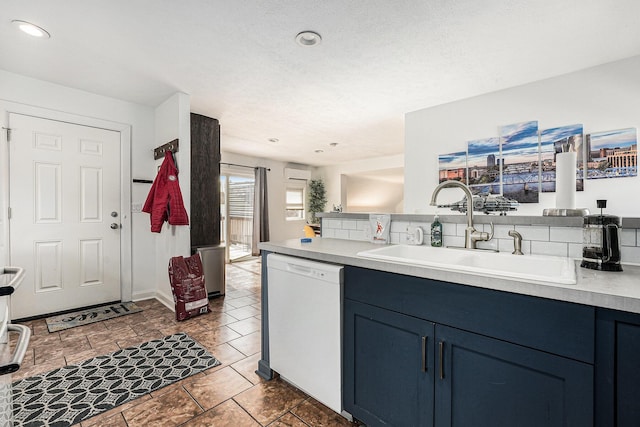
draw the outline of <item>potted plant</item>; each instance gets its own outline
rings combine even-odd
[[[323,212],[327,201],[326,196],[326,192],[323,180],[321,179],[314,179],[309,181],[309,199],[308,210],[310,214],[310,224],[318,224],[319,222],[318,218],[316,218],[316,213]]]

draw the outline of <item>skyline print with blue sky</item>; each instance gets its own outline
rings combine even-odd
[[[608,131],[598,132],[590,134],[590,150],[594,151],[599,149],[608,148],[612,149],[617,148],[628,148],[637,143],[636,128],[626,128],[628,129],[623,129]]]
[[[539,161],[539,146],[538,121],[529,121],[503,126],[500,129],[501,155],[503,164],[502,173],[502,190],[504,196],[515,200],[521,203],[537,203],[539,199],[540,180]]]
[[[540,131],[540,157],[542,169],[542,179],[541,192],[555,192],[556,186],[556,172],[555,157],[558,150],[558,145],[573,142],[572,150],[577,152],[576,169],[577,172],[576,191],[583,191],[582,174],[578,173],[584,164],[583,131],[583,124],[574,124],[553,128],[547,129]]]
[[[465,169],[465,174],[459,180],[466,184],[467,153],[466,151],[445,154],[441,154],[438,156],[439,162],[439,183],[454,178],[450,176],[449,171],[456,171],[460,169]]]

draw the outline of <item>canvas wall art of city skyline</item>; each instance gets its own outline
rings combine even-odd
[[[540,180],[539,167],[539,148],[538,121],[529,121],[503,126],[500,130],[500,137],[502,161],[502,186],[503,196],[521,203],[538,203],[539,199]]]
[[[594,132],[587,136],[587,179],[619,178],[637,176],[637,133],[635,128],[624,129],[600,132]]]
[[[584,187],[584,163],[585,153],[583,141],[583,124],[576,124],[542,130],[540,133],[540,151],[541,173],[541,192],[556,192],[556,158],[557,154],[565,151],[574,151],[577,153],[576,160],[576,191],[583,191]]]

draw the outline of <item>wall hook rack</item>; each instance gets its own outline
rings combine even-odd
[[[166,152],[169,151],[175,153],[179,151],[179,139],[176,139],[157,147],[154,150],[154,159],[157,160],[163,158]]]

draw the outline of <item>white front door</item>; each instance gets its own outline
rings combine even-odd
[[[26,268],[25,280],[11,298],[12,319],[16,319],[120,300],[120,132],[113,131],[18,114],[9,113],[11,136],[9,144],[10,194],[10,264]]]

